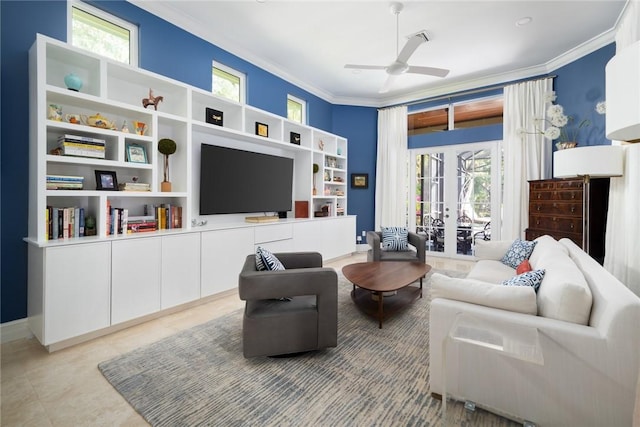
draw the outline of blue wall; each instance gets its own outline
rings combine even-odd
[[[348,172],[369,173],[369,188],[365,190],[348,190],[348,213],[358,215],[357,232],[372,229],[374,225],[375,173],[377,134],[377,112],[375,108],[333,105],[249,63],[122,0],[91,2],[95,5],[140,27],[140,67],[176,79],[205,90],[211,90],[211,61],[215,60],[247,74],[247,104],[286,117],[286,95],[291,94],[308,101],[309,125],[349,138],[349,157]],[[0,1],[1,71],[1,129],[1,203],[4,208],[1,214],[1,265],[2,269],[0,321],[5,322],[26,317],[27,295],[27,264],[26,245],[22,240],[27,234],[28,185],[28,50],[35,40],[36,32],[66,41],[66,1],[52,1]],[[611,45],[558,70],[555,85],[559,101],[569,114],[588,115],[594,123],[584,144],[610,143],[604,138],[604,116],[598,116],[592,111],[596,102],[604,98],[604,66],[615,50]],[[433,136],[431,140],[411,139],[410,147],[468,142],[500,138],[501,132],[496,126],[472,130],[462,130],[439,136]]]

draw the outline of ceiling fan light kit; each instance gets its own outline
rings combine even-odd
[[[424,29],[409,36],[402,50],[398,54],[399,46],[399,15],[405,6],[399,2],[392,2],[390,5],[390,10],[396,17],[396,60],[388,66],[374,65],[364,65],[346,64],[345,68],[351,69],[368,70],[384,70],[389,76],[379,91],[381,93],[387,92],[395,81],[396,77],[406,73],[419,74],[440,77],[445,77],[449,72],[449,70],[439,68],[419,66],[410,66],[407,62],[419,46],[429,40]]]

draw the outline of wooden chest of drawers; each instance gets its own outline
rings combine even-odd
[[[559,179],[529,181],[529,227],[526,231],[526,239],[531,240],[545,234],[550,235],[557,239],[568,238],[572,240],[579,246],[584,248],[583,241],[583,235],[585,224],[585,213],[588,208],[589,224],[589,252],[593,258],[602,263],[604,258],[604,235],[606,224],[606,213],[608,205],[608,199],[609,179],[592,179],[589,188],[589,206],[584,206],[585,192],[583,179]]]

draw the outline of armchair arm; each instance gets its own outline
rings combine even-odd
[[[251,255],[246,258],[244,266],[239,276],[239,295],[241,300],[249,300],[268,299],[306,295],[317,295],[319,305],[327,298],[332,298],[336,302],[337,294],[337,273],[331,268],[314,267],[276,271],[256,271],[255,266],[255,256]]]
[[[366,238],[366,242],[371,248],[371,253],[372,257],[371,261],[380,261],[380,257],[381,247],[380,249],[381,234],[380,232],[372,231],[367,231]]]
[[[426,262],[426,235],[420,234],[413,232],[408,232],[408,242],[416,248],[417,253],[417,257],[422,263]]]

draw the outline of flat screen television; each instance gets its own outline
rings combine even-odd
[[[289,158],[205,144],[201,144],[200,177],[200,200],[199,211],[200,215],[239,213],[273,212],[290,211],[292,207],[293,159]]]

